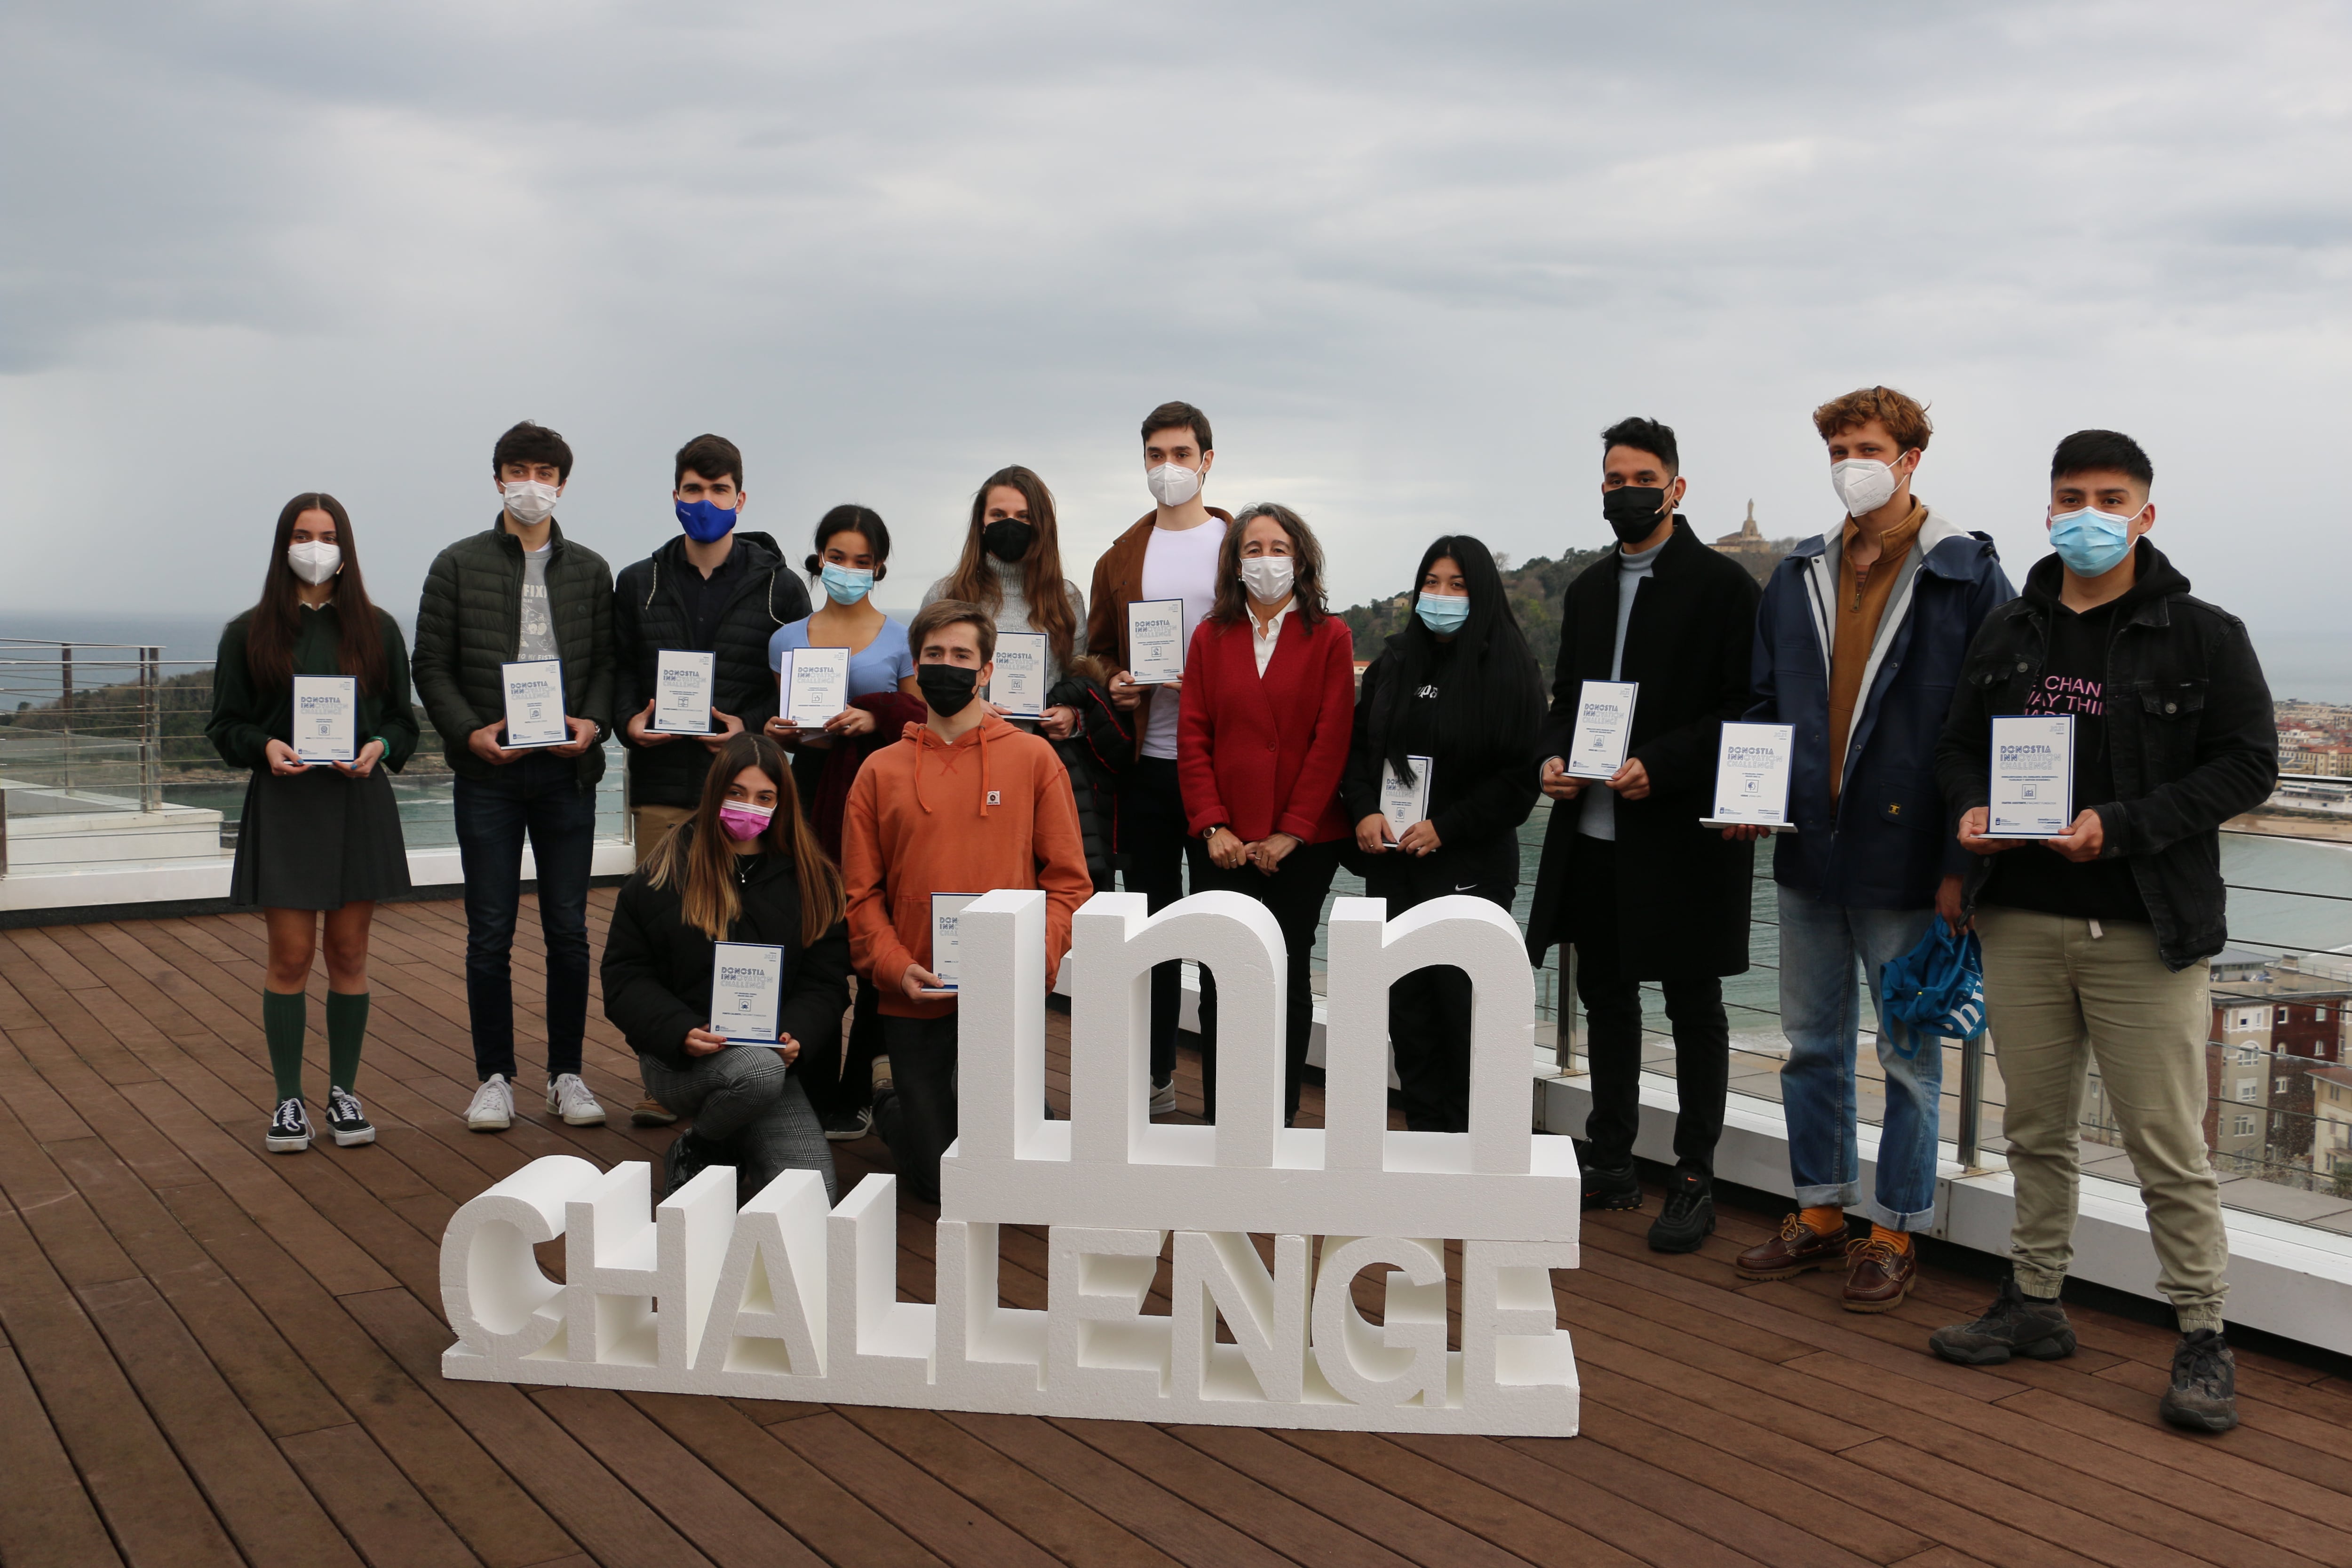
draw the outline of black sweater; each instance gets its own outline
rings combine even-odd
[[[618,894],[601,964],[605,1015],[623,1033],[633,1050],[681,1070],[691,1063],[683,1045],[688,1031],[709,1024],[714,942],[700,930],[684,922],[677,887],[654,888],[642,869],[628,879]],[[743,869],[739,892],[743,910],[730,929],[728,940],[784,947],[786,975],[777,1026],[810,1054],[837,1049],[842,1016],[848,1005],[849,948],[845,922],[837,922],[815,944],[802,946],[801,909],[796,871],[788,856],[763,852]],[[674,831],[691,835],[695,825],[688,821]]]
[[[1424,700],[1408,695],[1402,719],[1409,754],[1432,756],[1428,816],[1439,837],[1442,853],[1472,855],[1514,837],[1538,799],[1536,744],[1543,713],[1532,675],[1528,680],[1529,702],[1523,721],[1512,732],[1481,737],[1474,746],[1448,748],[1439,741],[1435,710],[1441,705],[1479,705],[1480,696],[1468,689],[1470,671],[1455,669],[1459,658],[1449,647],[1436,655],[1424,678],[1424,689],[1435,688]],[[1350,827],[1380,810],[1380,789],[1390,738],[1381,724],[1384,693],[1403,665],[1403,639],[1417,635],[1410,629],[1393,636],[1362,677],[1347,766],[1341,779],[1341,801]]]

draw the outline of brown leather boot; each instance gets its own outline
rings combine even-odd
[[[1797,1212],[1785,1215],[1778,1237],[1744,1251],[1735,1260],[1735,1271],[1743,1279],[1759,1281],[1785,1279],[1816,1268],[1843,1268],[1847,1260],[1847,1233],[1842,1228],[1825,1236],[1816,1231]]]
[[[1875,1237],[1853,1243],[1849,1250],[1848,1277],[1843,1291],[1843,1306],[1849,1311],[1873,1313],[1889,1312],[1901,1305],[1916,1280],[1918,1266],[1916,1246],[1906,1250]]]

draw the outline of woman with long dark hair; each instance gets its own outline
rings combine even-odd
[[[1181,694],[1177,766],[1191,840],[1187,849],[1192,891],[1229,889],[1264,902],[1282,930],[1286,948],[1286,1123],[1296,1116],[1311,1025],[1310,957],[1316,930],[1348,830],[1338,795],[1350,742],[1354,683],[1352,634],[1326,606],[1321,581],[1322,551],[1305,521],[1288,508],[1264,503],[1245,509],[1231,524],[1220,552],[1217,595],[1190,642]],[[1203,1096],[1208,1118],[1214,1120],[1217,1000],[1213,976],[1203,971],[1199,1011]]]
[[[766,732],[793,752],[792,766],[803,809],[825,853],[839,862],[841,824],[850,784],[869,752],[898,742],[906,724],[923,722],[924,708],[917,688],[907,627],[875,605],[872,592],[887,574],[892,539],[885,521],[873,509],[849,502],[831,509],[819,520],[805,570],[824,594],[813,616],[780,627],[770,639],[769,663],[781,673],[786,652],[811,647],[849,649],[848,706],[814,730],[799,730],[780,717],[766,725]],[[871,1131],[872,1058],[878,1048],[879,1017],[871,986],[859,984],[851,1037],[825,1059],[805,1059],[801,1072],[830,1140],[853,1141]]]
[[[301,1079],[309,975],[323,916],[330,1083],[325,1107],[333,1141],[341,1147],[372,1142],[375,1133],[353,1091],[369,1010],[367,956],[373,907],[410,889],[404,838],[386,771],[399,771],[417,744],[405,643],[397,624],[366,595],[349,514],[331,495],[309,491],[281,509],[259,601],[226,626],[218,647],[208,738],[225,763],[253,770],[241,816],[232,877],[232,904],[264,910],[269,946],[261,1011],[278,1101],[264,1142],[272,1153],[307,1151],[315,1136],[304,1102]],[[294,748],[294,679],[298,676],[349,677],[353,682],[353,760],[306,764]]]
[[[956,568],[925,592],[923,608],[943,599],[980,605],[989,611],[999,633],[1037,633],[1047,638],[1045,705],[1041,720],[1007,719],[1017,727],[1034,730],[1051,741],[1069,773],[1081,821],[1090,872],[1098,890],[1113,889],[1118,865],[1116,783],[1135,754],[1132,719],[1114,706],[1108,687],[1117,665],[1085,652],[1086,599],[1076,584],[1063,576],[1055,500],[1040,476],[1025,467],[1013,464],[992,474],[975,493],[966,538]]]
[[[782,750],[763,734],[738,732],[721,744],[708,773],[696,815],[676,826],[617,895],[602,964],[605,1013],[638,1055],[645,1089],[666,1109],[694,1121],[667,1152],[665,1194],[711,1164],[734,1164],[746,1199],[786,1169],[819,1171],[831,1200],[838,1191],[830,1149],[794,1065],[837,1049],[850,964],[843,879],[811,832]],[[784,964],[775,1045],[735,1043],[711,1031],[714,944],[722,941],[782,947]]]
[[[1353,738],[1341,795],[1353,829],[1353,855],[1370,896],[1384,899],[1391,920],[1427,899],[1457,894],[1479,896],[1510,909],[1518,879],[1517,831],[1537,799],[1535,748],[1544,711],[1540,678],[1488,548],[1469,535],[1435,540],[1421,559],[1413,616],[1365,671],[1356,708]],[[1413,1131],[1466,1131],[1471,998],[1468,978],[1455,967],[1414,970],[1391,988],[1390,1033],[1408,1125]],[[1381,806],[1384,778],[1422,807],[1398,833]]]

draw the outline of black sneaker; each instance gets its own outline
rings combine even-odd
[[[704,1170],[720,1162],[724,1152],[723,1145],[715,1145],[688,1130],[673,1140],[666,1152],[664,1164],[665,1186],[661,1196],[665,1199],[676,1193]]]
[[[873,1115],[870,1107],[861,1107],[836,1109],[823,1119],[823,1130],[827,1140],[835,1142],[854,1142],[867,1135],[873,1126]]]
[[[1965,1365],[1993,1365],[2007,1363],[2013,1353],[2039,1360],[2055,1360],[2074,1354],[2077,1340],[2060,1301],[2023,1297],[2013,1278],[2003,1282],[1994,1303],[1982,1317],[1971,1323],[1944,1327],[1930,1334],[1930,1348],[1939,1358]]]
[[[267,1131],[265,1141],[266,1149],[272,1153],[289,1153],[308,1151],[313,1141],[313,1131],[303,1101],[299,1098],[289,1098],[279,1103]]]
[[[1703,1241],[1715,1228],[1716,1219],[1709,1178],[1693,1172],[1677,1172],[1668,1186],[1660,1217],[1653,1224],[1646,1240],[1651,1250],[1664,1253],[1688,1253],[1697,1251]]]
[[[340,1088],[331,1088],[327,1103],[331,1132],[337,1147],[349,1147],[373,1143],[377,1133],[365,1116],[360,1102],[350,1091]]]
[[[2159,1413],[2168,1423],[2185,1429],[2210,1433],[2227,1432],[2238,1424],[2234,1383],[2234,1357],[2221,1331],[2203,1328],[2182,1335],[2176,1348],[2169,1387],[2159,1404]]]
[[[1588,1165],[1581,1173],[1582,1208],[1587,1210],[1637,1211],[1643,1207],[1643,1195],[1631,1163],[1617,1170]]]

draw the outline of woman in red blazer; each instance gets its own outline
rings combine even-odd
[[[1192,838],[1188,857],[1192,892],[1224,888],[1257,899],[1275,915],[1286,944],[1286,1125],[1296,1117],[1312,1016],[1309,963],[1315,933],[1349,828],[1337,795],[1350,745],[1354,694],[1352,636],[1346,625],[1327,612],[1320,580],[1322,552],[1304,521],[1284,506],[1260,503],[1237,516],[1223,545],[1216,602],[1192,638],[1181,693],[1178,770]],[[1203,971],[1199,1014],[1203,1089],[1208,1118],[1215,1117],[1216,994],[1213,976]]]

